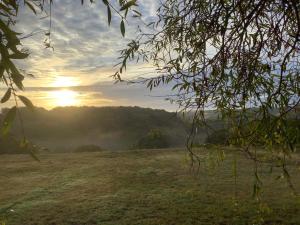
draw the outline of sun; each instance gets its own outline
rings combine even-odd
[[[79,96],[77,92],[71,90],[67,90],[63,89],[65,90],[52,91],[49,93],[49,97],[52,101],[54,106],[70,106],[79,105],[80,103]]]

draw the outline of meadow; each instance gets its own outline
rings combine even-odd
[[[275,168],[271,174],[268,167],[260,167],[263,184],[261,202],[252,197],[254,177],[253,172],[253,162],[242,156],[237,157],[237,167],[236,180],[233,171],[233,162],[234,158],[230,152],[225,152],[225,159],[221,162],[214,162],[208,154],[202,152],[200,171],[192,171],[195,167],[191,168],[188,156],[184,149],[162,150],[110,151],[83,153],[40,154],[40,162],[35,161],[28,155],[1,155],[0,160],[0,221],[7,225],[82,225],[99,224],[107,225],[140,224],[144,225],[157,224],[165,225],[214,224],[295,224],[300,224],[300,198],[294,194],[283,179],[276,179],[280,173]],[[295,160],[288,167],[296,190],[300,191],[300,183],[299,156],[295,156]]]

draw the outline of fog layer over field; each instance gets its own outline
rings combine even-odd
[[[152,131],[158,131],[166,138],[169,147],[177,147],[184,146],[188,131],[188,124],[181,119],[176,113],[172,113],[162,110],[157,110],[135,107],[60,107],[50,110],[46,110],[42,108],[38,108],[35,112],[31,112],[25,109],[21,109],[21,113],[24,123],[24,127],[26,138],[32,142],[43,147],[47,148],[51,151],[67,151],[82,145],[97,145],[105,149],[129,149],[134,147],[140,139]],[[12,130],[12,134],[18,138],[22,138],[22,130],[17,119]]]

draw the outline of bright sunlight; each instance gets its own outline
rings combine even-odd
[[[49,92],[49,98],[53,99],[53,104],[57,106],[66,106],[77,105],[81,102],[80,101],[78,98],[78,93],[74,91],[70,90],[57,90],[59,91],[55,91]]]

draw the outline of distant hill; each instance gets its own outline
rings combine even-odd
[[[21,114],[24,122],[24,126],[26,137],[34,144],[52,151],[72,151],[75,149],[85,149],[88,147],[103,149],[129,149],[140,146],[149,146],[149,143],[157,143],[158,140],[151,140],[151,135],[156,134],[164,138],[160,143],[164,143],[164,146],[173,147],[181,147],[185,145],[190,130],[192,119],[192,112],[184,116],[171,112],[146,108],[134,107],[60,107],[51,110],[47,110],[42,108],[37,108],[34,113],[30,112],[25,108],[21,108]],[[198,127],[195,139],[195,144],[202,144],[206,142],[208,137],[213,131],[226,130],[228,125],[222,120],[216,111],[206,111],[207,123],[211,129],[204,127]],[[14,148],[19,152],[17,140],[22,137],[20,125],[17,119],[11,133],[12,140],[0,139],[0,152],[10,152],[7,148],[11,149]],[[289,114],[292,119],[298,118],[299,112]],[[5,113],[0,114],[0,121]]]
[[[183,146],[185,142],[188,130],[188,125],[174,113],[161,110],[156,110],[147,108],[133,107],[61,107],[50,110],[39,108],[33,113],[24,108],[20,109],[24,122],[25,133],[28,139],[37,144],[55,151],[67,150],[82,145],[92,144],[101,146],[104,149],[126,149],[131,148],[143,137],[153,129],[159,130],[167,137],[170,147],[176,147]],[[21,137],[21,130],[17,119],[11,132],[17,137]]]

